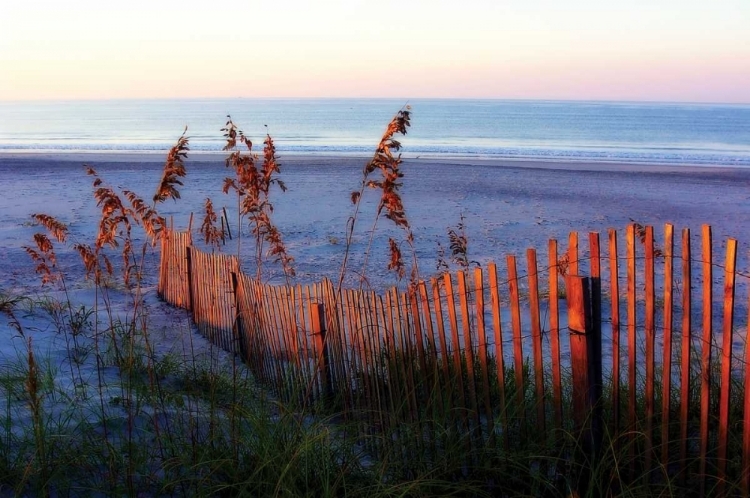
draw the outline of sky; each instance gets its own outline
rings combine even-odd
[[[750,0],[619,0],[513,1],[493,0],[377,0],[258,1],[156,0],[39,0],[3,2],[0,8],[0,100],[152,98],[357,97],[551,99],[750,103]]]

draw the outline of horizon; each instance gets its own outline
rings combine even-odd
[[[128,4],[103,4],[91,0],[77,0],[63,4],[50,0],[41,0],[32,4],[13,3],[5,8],[0,23],[0,101],[38,101],[164,99],[269,99],[382,98],[530,100],[750,104],[750,2],[732,0],[711,6],[697,0],[667,0],[656,6],[645,0],[634,0],[626,5],[603,5],[593,0],[575,0],[562,5],[548,5],[543,0],[503,4],[485,0],[473,0],[459,6],[448,2],[382,0],[378,2],[332,0],[311,4],[297,0],[273,5],[255,1],[228,0],[218,7],[196,0],[134,0]]]
[[[424,101],[481,101],[542,103],[547,102],[551,103],[586,104],[590,103],[599,104],[633,104],[666,105],[726,106],[750,106],[750,102],[714,101],[688,101],[644,100],[583,99],[522,98],[480,97],[412,97],[408,98],[394,97],[333,97],[287,96],[275,97],[271,96],[245,97],[130,97],[70,99],[60,98],[42,98],[7,100],[0,98],[0,104],[88,103],[111,102],[168,101],[176,102],[250,100],[261,101],[365,101],[392,101],[403,102],[404,106],[410,105],[411,102]]]

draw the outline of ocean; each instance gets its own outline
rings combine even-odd
[[[193,151],[219,151],[223,145],[221,130],[229,113],[241,129],[260,145],[267,129],[274,138],[280,154],[313,154],[366,155],[372,152],[390,118],[406,104],[413,111],[410,132],[402,141],[404,157],[457,157],[534,160],[615,162],[750,167],[750,105],[617,102],[474,100],[310,99],[236,99],[0,102],[0,152],[25,152],[29,151],[162,152],[170,147],[186,126]]]

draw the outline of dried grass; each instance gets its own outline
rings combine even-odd
[[[294,259],[288,252],[279,230],[272,221],[273,205],[270,198],[271,188],[276,185],[284,192],[287,186],[277,176],[280,172],[280,165],[277,158],[275,145],[271,136],[267,133],[264,140],[263,161],[259,166],[259,157],[252,152],[253,144],[229,117],[223,130],[226,142],[223,150],[231,152],[225,160],[226,166],[234,170],[235,178],[225,177],[223,189],[225,194],[231,190],[237,192],[240,218],[247,216],[255,241],[257,277],[262,278],[263,257],[270,257],[273,262],[281,264],[283,271],[287,278],[295,276]],[[245,152],[238,149],[238,142],[246,148]],[[267,250],[263,249],[265,244],[269,246]]]
[[[207,245],[216,249],[220,249],[220,246],[223,239],[223,233],[217,226],[217,215],[213,208],[213,204],[210,198],[206,198],[204,206],[204,218],[200,228],[200,232],[203,237],[206,244]]]
[[[465,216],[461,213],[459,223],[454,227],[448,227],[447,232],[449,241],[450,257],[450,261],[456,265],[460,270],[466,270],[473,266],[481,266],[479,262],[469,259],[468,242],[468,237],[465,222]],[[438,251],[437,270],[450,270],[450,265],[446,257],[446,252],[443,246],[438,241]]]
[[[184,164],[189,148],[189,137],[186,136],[187,127],[173,147],[169,151],[161,179],[153,200],[155,204],[171,199],[175,200],[180,198],[180,194],[176,186],[184,186],[180,178],[186,177],[186,170]]]
[[[133,247],[132,229],[136,226],[142,227],[152,247],[165,232],[166,220],[157,212],[156,205],[168,199],[180,199],[178,187],[182,185],[181,179],[187,174],[184,164],[189,148],[189,138],[183,134],[169,151],[157,192],[153,199],[153,205],[149,205],[133,191],[123,190],[119,193],[112,187],[107,185],[92,167],[86,166],[86,173],[93,178],[92,185],[94,198],[101,214],[97,232],[93,245],[76,242],[71,248],[80,255],[87,277],[93,277],[97,286],[105,274],[111,276],[115,270],[105,249],[119,248],[123,264],[123,278],[126,286],[130,284],[132,273],[138,271],[141,266]],[[41,275],[43,284],[52,283],[61,279],[62,275],[57,268],[57,260],[53,243],[46,234],[38,233],[33,236],[37,248],[24,246],[25,250],[36,264],[36,272]],[[48,214],[35,214],[31,217],[46,229],[50,236],[59,243],[67,243],[69,233],[67,225]]]
[[[405,239],[412,249],[413,259],[411,273],[411,280],[416,283],[418,279],[418,268],[416,262],[416,253],[413,246],[413,237],[400,193],[401,181],[404,175],[401,169],[402,159],[400,153],[401,143],[393,137],[397,134],[406,135],[410,123],[411,109],[407,106],[398,112],[387,126],[372,159],[365,164],[359,191],[352,191],[349,198],[355,207],[354,212],[347,222],[346,245],[337,287],[337,294],[340,293],[348,268],[349,257],[362,199],[366,189],[375,189],[380,191],[380,198],[370,233],[370,241],[366,250],[361,275],[366,275],[368,258],[379,218],[383,215],[406,232]],[[406,269],[398,242],[389,237],[389,258],[388,269],[395,272],[400,281],[405,275]],[[381,177],[373,180],[370,174],[380,171]],[[362,277],[359,282],[364,283],[366,278]]]

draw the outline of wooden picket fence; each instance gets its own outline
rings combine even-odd
[[[690,229],[683,230],[675,251],[674,228],[668,224],[657,243],[652,227],[627,226],[623,249],[618,231],[609,229],[604,252],[598,233],[589,233],[585,251],[573,231],[564,252],[550,239],[545,263],[540,264],[535,249],[528,249],[523,262],[508,254],[503,274],[495,264],[444,274],[406,290],[394,287],[383,293],[336,288],[329,279],[309,285],[279,286],[264,284],[241,272],[236,258],[192,248],[190,233],[169,232],[163,241],[159,293],[166,302],[189,309],[201,333],[225,349],[240,354],[256,376],[282,396],[333,404],[354,421],[372,449],[383,454],[400,442],[420,445],[427,456],[456,441],[469,447],[515,448],[529,443],[558,447],[569,434],[582,438],[584,450],[596,457],[607,447],[630,454],[625,480],[675,477],[702,496],[727,493],[747,495],[750,491],[750,368],[747,362],[747,322],[735,327],[735,311],[748,309],[735,295],[748,296],[748,276],[737,271],[737,241],[728,238],[723,261],[715,263],[711,227],[702,226],[699,255],[694,256]],[[714,300],[714,288],[722,285],[723,293]],[[714,328],[714,316],[721,316],[721,326]],[[696,296],[702,308],[693,307]]]

